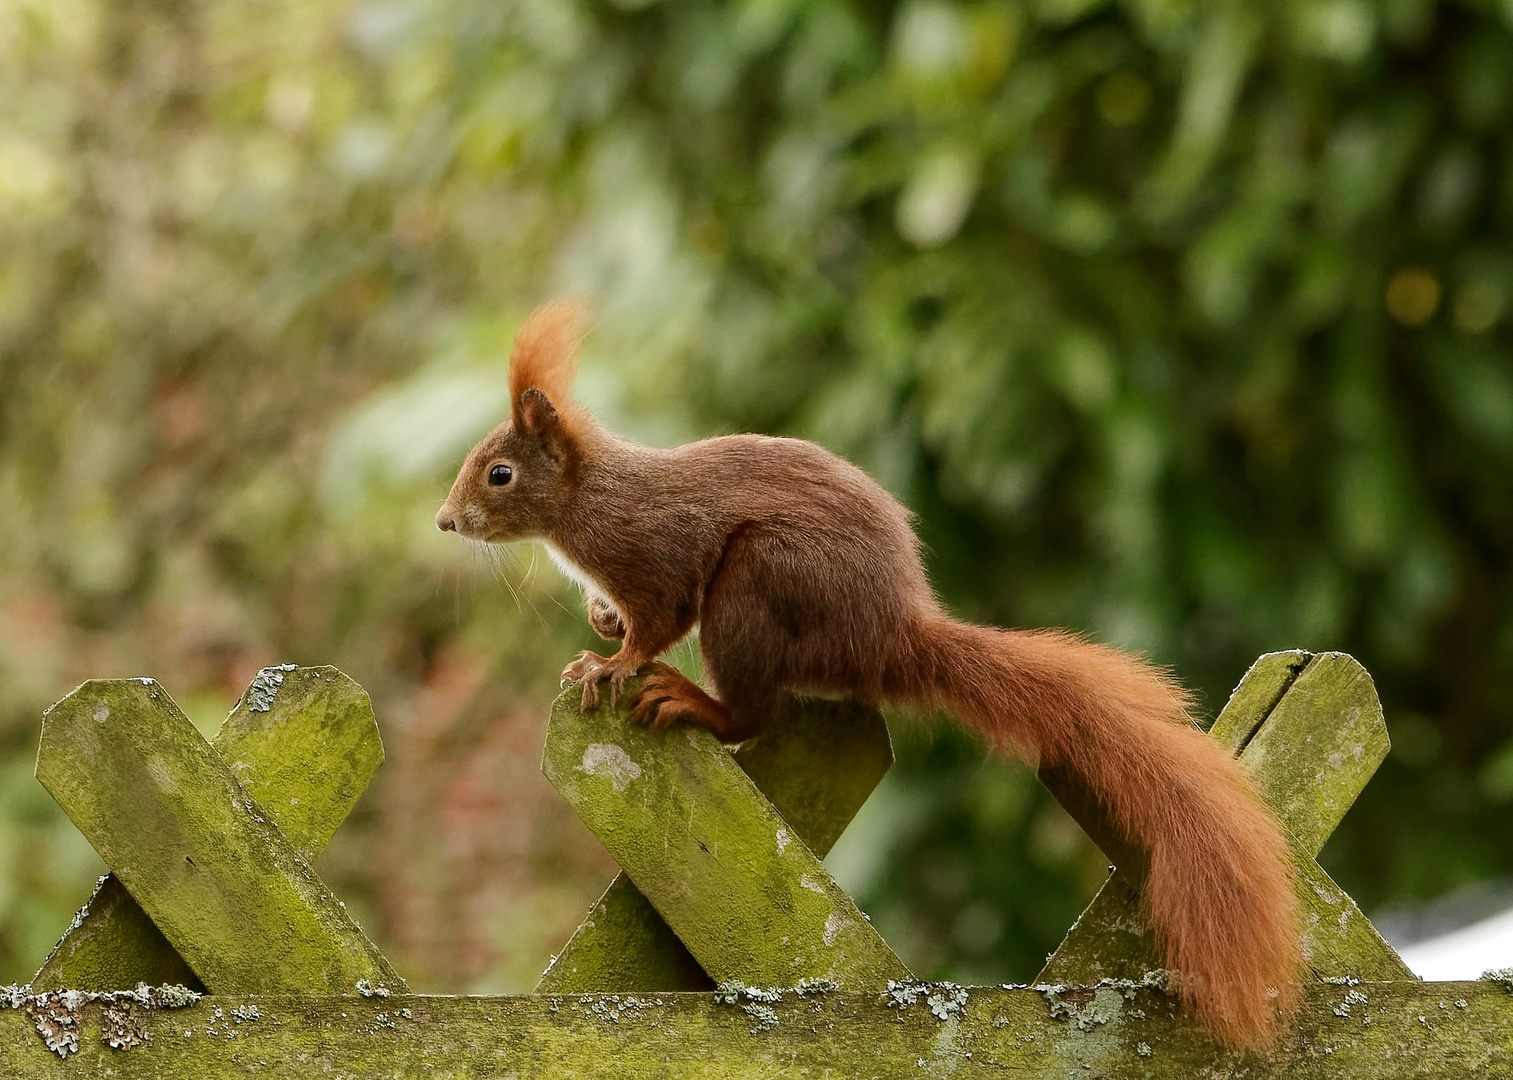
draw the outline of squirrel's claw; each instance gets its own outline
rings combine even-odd
[[[587,710],[596,709],[600,703],[599,683],[604,680],[608,664],[604,663],[597,666],[588,671],[582,678],[582,709]],[[613,685],[611,691],[611,704],[614,704]]]
[[[595,654],[585,651],[580,654],[578,658],[563,668],[561,679],[564,686],[570,682],[581,681],[586,673],[588,660]]]

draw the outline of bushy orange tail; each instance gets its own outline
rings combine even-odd
[[[1283,835],[1240,764],[1187,720],[1187,694],[1161,671],[1127,654],[1056,631],[1007,631],[964,625],[940,616],[917,625],[908,644],[915,663],[898,668],[918,673],[919,685],[899,688],[918,700],[946,706],[994,742],[1074,777],[1101,804],[1114,828],[1149,854],[1149,872],[1142,889],[1144,908],[1180,992],[1201,1021],[1232,1045],[1263,1046],[1274,1040],[1278,1015],[1289,1015],[1298,993],[1299,951],[1291,864]]]

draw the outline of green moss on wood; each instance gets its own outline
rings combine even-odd
[[[103,991],[133,987],[139,982],[151,985],[181,984],[201,992],[204,988],[195,974],[113,874],[106,874],[51,952],[31,983],[37,990],[70,988],[91,991]]]
[[[1104,978],[1141,979],[1147,972],[1161,969],[1163,965],[1154,937],[1141,914],[1138,891],[1127,873],[1115,869],[1036,976],[1038,982],[1078,985],[1091,985]]]
[[[624,708],[580,712],[577,691],[569,690],[553,705],[542,769],[712,978],[763,986],[789,986],[804,978],[827,978],[841,985],[876,987],[909,973],[790,825],[776,811],[726,749],[704,730],[680,726],[656,734],[630,724]]]
[[[536,986],[536,993],[581,993],[598,991],[631,993],[712,990],[715,985],[690,952],[624,872],[617,875],[560,952],[552,960]]]
[[[280,681],[257,702],[249,686],[212,741],[213,747],[296,848],[309,859],[319,853],[355,804],[383,760],[382,743],[368,696],[356,683],[332,666],[276,669]],[[133,986],[178,984],[204,989],[195,975],[115,876],[106,874],[31,982],[40,989],[65,987],[101,991]]]
[[[767,733],[734,752],[736,761],[810,849],[822,859],[893,763],[893,754],[885,721],[877,711],[852,703],[792,699]],[[552,961],[535,990],[539,993],[607,991],[636,992],[710,989],[714,983],[636,886],[621,872],[598,901],[561,952]]]
[[[628,1078],[915,1077],[1074,1078],[1304,1080],[1406,1080],[1413,1077],[1513,1076],[1513,995],[1494,983],[1342,983],[1309,986],[1297,1022],[1272,1053],[1225,1051],[1157,989],[1114,985],[1086,989],[909,987],[905,993],[784,993],[777,1001],[717,1001],[714,994],[520,996],[511,998],[208,997],[185,1009],[144,1011],[137,1019],[150,1042],[113,1051],[102,1042],[103,1008],[88,1003],[79,1010],[79,1052],[63,1062],[45,1048],[26,1012],[0,1007],[0,1073],[10,1080],[106,1075],[129,1080],[174,1076],[212,1080],[252,1074],[266,1080],[335,1076],[386,1078],[515,1077],[519,1080],[624,1080]]]
[[[1390,743],[1380,703],[1371,678],[1356,660],[1344,653],[1322,653],[1313,657],[1247,743],[1240,757],[1255,776],[1270,806],[1298,842],[1301,853],[1315,857],[1389,751]]]
[[[771,729],[760,738],[737,749],[735,760],[805,843],[818,856],[824,858],[893,764],[892,746],[884,717],[876,709],[854,703],[809,699],[792,699]]]
[[[383,745],[369,697],[357,683],[332,666],[292,668],[262,711],[251,709],[248,693],[238,701],[212,743],[232,772],[300,853],[310,858],[322,851],[362,795],[384,759]]]
[[[1299,857],[1297,864],[1300,898],[1300,944],[1305,963],[1316,978],[1325,979],[1345,976],[1373,980],[1413,980],[1417,978],[1375,928],[1349,895],[1333,881],[1314,859]]]
[[[1312,659],[1314,655],[1298,649],[1264,654],[1253,663],[1212,725],[1209,735],[1233,754],[1239,755],[1255,732]]]
[[[148,679],[87,682],[45,714],[36,775],[205,985],[218,992],[341,991],[364,979],[398,988],[404,985],[295,848],[158,684]]]

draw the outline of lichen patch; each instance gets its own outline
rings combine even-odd
[[[943,1021],[959,1013],[969,1000],[969,993],[964,987],[948,982],[934,984],[922,982],[890,980],[887,985],[887,1007],[904,1009],[923,1000],[935,1017]]]
[[[249,711],[258,712],[270,712],[276,694],[285,681],[285,673],[297,670],[297,664],[280,664],[262,668],[254,678],[246,691],[245,698]]]
[[[584,750],[580,771],[589,775],[608,779],[616,792],[623,792],[631,783],[642,775],[642,768],[633,761],[625,750],[616,744],[600,743],[591,743]]]
[[[197,1001],[200,995],[177,984],[154,989],[141,982],[134,990],[100,992],[73,990],[31,992],[31,988],[13,985],[0,989],[0,1004],[26,1012],[48,1049],[63,1058],[79,1050],[80,1012],[84,1004],[97,1003],[102,1005],[101,1021],[102,1041],[113,1049],[123,1050],[152,1041],[152,1032],[145,1027],[145,1013],[152,1010],[179,1008]]]
[[[838,913],[832,913],[826,920],[822,937],[825,945],[829,946],[833,945],[838,935],[848,927],[852,925],[854,921]]]

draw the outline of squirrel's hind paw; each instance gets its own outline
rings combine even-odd
[[[658,663],[649,666],[649,671],[632,697],[630,718],[633,723],[657,731],[665,730],[680,714],[677,682],[683,677],[666,665]]]
[[[721,737],[728,726],[724,707],[678,670],[664,663],[656,662],[645,667],[646,674],[631,701],[631,721],[654,731],[662,731],[680,719],[711,731]]]

